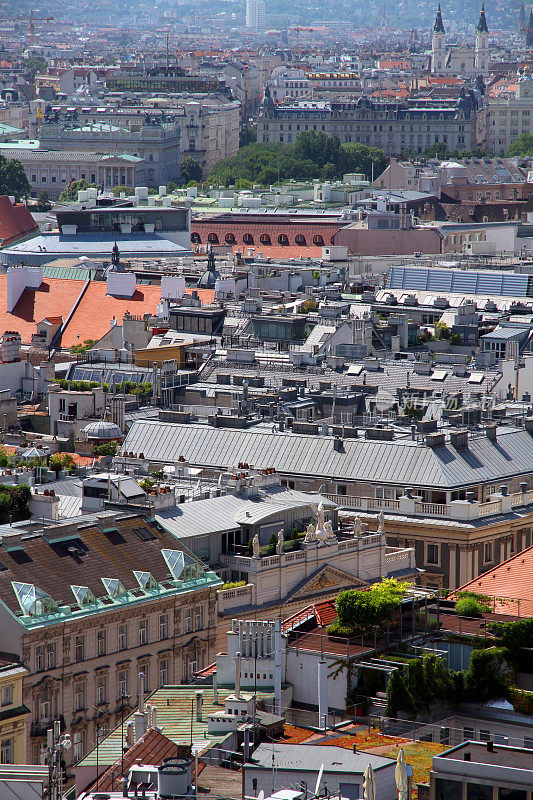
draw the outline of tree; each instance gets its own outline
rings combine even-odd
[[[8,159],[4,156],[0,154],[0,194],[5,195],[13,195],[17,199],[27,196],[31,193],[31,185],[27,177],[22,164],[18,159]]]
[[[507,152],[507,157],[524,156],[533,155],[533,136],[523,132],[519,137],[512,142]]]
[[[52,204],[49,200],[49,196],[47,192],[43,190],[38,196],[37,207],[37,211],[42,212],[46,212],[52,208]]]
[[[483,650],[473,650],[470,661],[469,667],[465,675],[465,696],[473,701],[484,702],[507,697],[508,688],[501,672],[503,659],[501,653],[494,648]]]
[[[406,586],[393,579],[386,579],[364,591],[354,589],[339,593],[336,604],[338,623],[343,628],[358,630],[365,630],[381,624],[391,619],[394,613],[399,606],[407,590]]]
[[[94,184],[89,184],[85,179],[81,179],[76,181],[72,181],[66,189],[64,189],[59,198],[62,201],[76,201],[78,196],[78,192],[94,186]]]
[[[180,163],[180,176],[183,183],[186,184],[192,181],[201,181],[203,177],[203,173],[202,168],[198,160],[191,156],[185,156]]]

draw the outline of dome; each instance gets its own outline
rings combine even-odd
[[[212,249],[211,249],[208,256],[207,263],[207,270],[202,275],[198,281],[197,286],[200,288],[215,288],[216,279],[217,281],[220,277],[220,273],[216,270],[214,255]]]
[[[100,420],[89,423],[83,430],[83,435],[86,440],[95,440],[105,441],[123,438],[122,437],[122,431],[116,424],[103,420]]]

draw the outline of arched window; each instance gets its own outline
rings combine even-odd
[[[219,244],[219,241],[217,233],[212,232],[208,234],[208,242],[212,243],[213,244]]]
[[[260,242],[265,245],[269,245],[271,244],[271,240],[270,235],[266,234],[261,234],[260,237]]]
[[[295,241],[297,245],[304,246],[306,245],[306,240],[305,236],[301,234],[297,234],[295,238]]]
[[[236,243],[236,239],[234,234],[232,233],[227,233],[225,236],[225,240],[227,244],[234,244]]]
[[[243,236],[243,242],[250,245],[254,244],[254,240],[252,234],[246,232]]]
[[[201,238],[199,233],[195,232],[194,232],[192,233],[191,234],[191,242],[195,244],[197,244],[201,243]]]
[[[286,234],[280,234],[278,237],[278,243],[283,246],[286,246],[290,243]]]
[[[330,244],[333,245],[335,244],[335,236],[332,236],[330,239]]]
[[[322,246],[324,245],[324,241],[322,236],[317,234],[316,233],[313,237],[313,244],[317,246]]]

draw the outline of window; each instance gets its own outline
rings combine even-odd
[[[466,727],[464,727],[463,730],[463,737],[465,741],[471,741],[475,739],[475,733],[474,729]]]
[[[76,762],[82,759],[84,754],[84,731],[76,731],[73,735],[73,753],[74,761]]]
[[[13,685],[9,684],[2,687],[1,692],[1,706],[5,706],[13,704]]]
[[[201,607],[196,607],[195,610],[195,630],[201,630],[203,627],[203,608]]]
[[[486,542],[484,546],[484,562],[488,562],[492,561],[492,543],[490,542]]]
[[[105,629],[97,631],[97,656],[101,656],[106,654],[106,633]]]
[[[193,632],[192,631],[192,609],[188,609],[186,612],[185,617],[185,633]]]
[[[96,678],[96,704],[98,705],[106,702],[106,677],[102,675]]]
[[[46,652],[47,660],[47,669],[51,669],[55,668],[56,664],[56,642],[51,642],[53,643],[48,643]]]
[[[194,657],[193,657],[189,659],[188,663],[188,667],[187,674],[189,678],[193,677],[197,670],[197,662]]]
[[[36,671],[41,671],[45,669],[44,650],[44,646],[38,645],[35,649],[35,667]]]
[[[295,238],[295,241],[297,245],[304,246],[306,245],[306,240],[305,236],[301,234],[297,234]]]
[[[51,716],[51,704],[48,695],[45,695],[41,697],[39,704],[39,719],[42,721],[46,721],[50,720]]]
[[[250,245],[254,244],[254,240],[252,235],[249,233],[245,233],[243,236],[243,242],[246,244],[250,244]]]
[[[313,236],[313,244],[316,246],[322,246],[324,245],[324,241],[322,236],[317,234]]]
[[[218,246],[219,242],[218,236],[216,233],[212,232],[208,234],[208,241],[212,244],[217,244]]]
[[[286,234],[280,234],[278,237],[278,243],[283,246],[286,246],[290,243]]]
[[[86,707],[85,698],[85,680],[79,680],[74,683],[74,710],[79,711]]]
[[[479,733],[479,740],[485,742],[487,742],[491,740],[490,730],[485,730],[481,729]]]
[[[168,683],[168,668],[169,664],[168,659],[160,659],[159,666],[159,686],[162,687]]]
[[[148,639],[148,621],[145,619],[139,621],[139,645],[143,645],[147,643]]]
[[[449,745],[450,737],[450,729],[447,727],[441,727],[440,730],[440,743],[445,745]]]
[[[346,496],[347,494],[347,485],[343,484],[337,484],[337,494],[341,496]]]
[[[120,670],[118,674],[118,694],[119,698],[126,696],[128,692],[128,675],[127,670]]]
[[[429,564],[435,564],[435,565],[439,564],[439,544],[427,544],[426,557],[426,563]]]
[[[227,233],[225,236],[225,240],[227,244],[235,244],[236,240],[235,235],[232,233]]]
[[[11,737],[6,739],[2,740],[0,748],[0,764],[14,764],[14,739]]]
[[[260,242],[265,245],[270,245],[271,243],[271,239],[269,235],[264,233],[260,235]]]
[[[118,628],[118,649],[119,651],[127,649],[127,624],[121,624]]]
[[[75,661],[80,662],[84,660],[84,635],[79,635],[75,637]]]
[[[168,636],[168,614],[161,614],[159,618],[159,640],[165,640]]]

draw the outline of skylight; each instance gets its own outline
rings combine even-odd
[[[32,584],[16,582],[11,582],[19,604],[24,615],[31,616],[39,616],[48,614],[58,609],[58,605],[49,595]]]
[[[179,580],[183,571],[185,565],[184,554],[182,551],[178,551],[167,549],[162,549],[161,552],[165,560],[174,579]]]
[[[113,598],[122,596],[126,594],[126,590],[120,580],[115,578],[101,578],[107,593],[109,597]]]
[[[155,579],[150,572],[139,571],[135,570],[134,575],[139,585],[143,589],[155,589],[159,587],[159,583]]]
[[[76,601],[78,605],[83,606],[95,603],[96,599],[94,595],[88,587],[82,586],[71,585],[71,589],[75,597]]]

